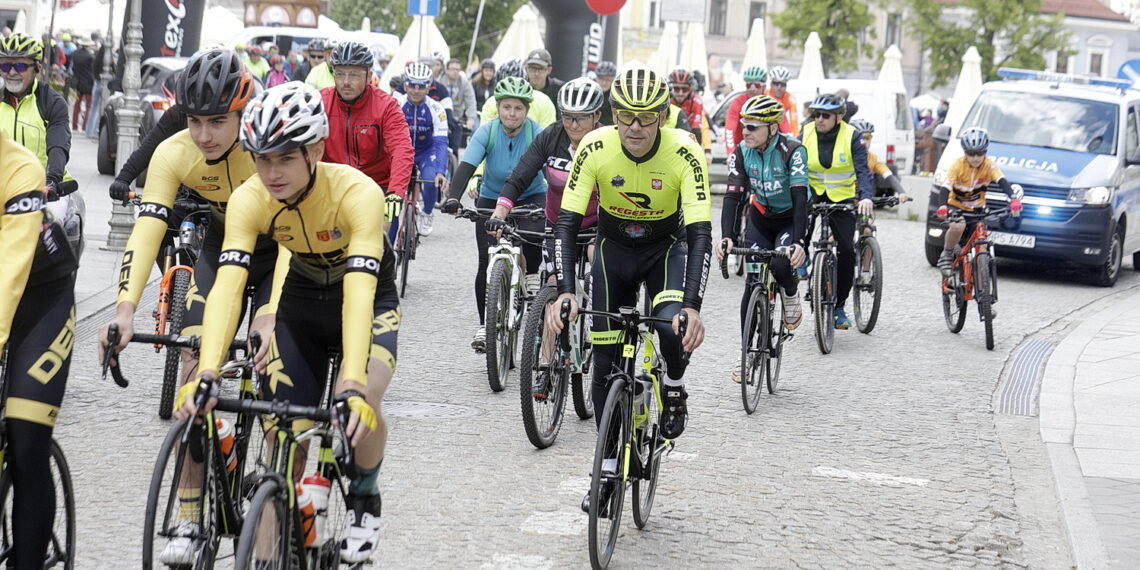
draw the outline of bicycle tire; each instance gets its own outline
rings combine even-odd
[[[172,414],[175,392],[181,384],[180,372],[182,351],[181,347],[165,347],[165,362],[158,414],[161,419],[170,419]],[[191,272],[187,269],[176,269],[171,281],[170,310],[166,334],[180,334],[186,307],[187,296],[191,278]]]
[[[494,263],[489,274],[490,278],[487,291],[485,310],[485,352],[489,385],[494,392],[504,391],[509,376],[511,355],[510,304],[511,271],[507,261],[500,259]]]
[[[747,414],[752,414],[757,409],[764,379],[766,375],[767,357],[765,341],[768,324],[764,322],[769,314],[767,303],[769,298],[761,285],[752,287],[749,297],[741,340],[740,382],[742,402]]]
[[[988,253],[979,253],[974,260],[975,266],[974,274],[976,282],[975,287],[975,297],[978,307],[979,315],[984,325],[986,350],[993,350],[994,342],[992,300],[993,291],[992,286],[992,260]]]
[[[856,326],[861,333],[868,334],[874,330],[881,305],[882,289],[882,264],[881,249],[875,236],[863,236],[859,241],[857,249],[856,275],[854,290],[854,311]],[[867,270],[863,269],[864,264],[868,264],[870,275],[866,276]]]
[[[828,354],[833,350],[834,328],[834,298],[835,268],[832,255],[827,250],[816,252],[813,263],[814,269],[812,273],[811,286],[815,336],[819,350],[823,354]]]
[[[258,487],[250,504],[243,527],[236,551],[235,570],[284,570],[298,566],[294,564],[296,541],[293,519],[295,513],[290,511],[277,481],[273,479],[264,479]],[[268,512],[272,512],[275,519],[262,522],[264,515]],[[271,559],[254,557],[268,555],[275,557]],[[272,544],[268,549],[265,545],[265,540],[269,540]]]
[[[619,438],[615,445],[617,452],[617,466],[620,471],[626,463],[623,455],[626,449],[625,442],[630,441],[629,424],[625,420],[630,404],[630,391],[626,389],[627,380],[621,377],[613,379],[600,420],[591,474],[590,495],[591,499],[588,516],[588,535],[591,565],[596,570],[601,570],[607,567],[612,557],[618,536],[624,498],[624,477],[622,473],[603,475],[603,464],[606,448],[606,434],[610,433],[612,422],[622,422],[617,428]],[[618,485],[611,495],[607,506],[610,517],[608,521],[599,517],[599,504],[596,498],[600,496],[603,483],[609,483]],[[600,525],[605,526],[605,535],[599,535]]]
[[[53,569],[74,570],[76,557],[75,506],[74,490],[69,467],[61,448],[53,438],[49,448],[49,467],[52,471],[52,478],[56,494],[56,514],[44,566],[45,569]],[[9,554],[14,545],[12,511],[12,485],[11,474],[6,465],[0,478],[0,548]],[[63,517],[58,515],[62,506]]]
[[[580,420],[584,420],[592,418],[595,412],[592,397],[592,361],[591,318],[584,316],[579,316],[578,326],[581,372],[571,374],[572,399],[575,411]]]
[[[956,334],[962,330],[966,316],[966,301],[963,296],[961,284],[962,277],[960,267],[955,264],[952,277],[942,279],[942,302],[945,321],[950,332]]]
[[[648,409],[640,430],[635,429],[636,439],[632,448],[638,449],[639,456],[630,459],[639,462],[639,477],[632,478],[631,490],[632,500],[632,512],[635,524],[638,529],[644,529],[648,522],[653,507],[660,469],[662,454],[656,450],[659,444],[664,442],[660,435],[659,421],[660,413],[657,396],[653,395],[648,400]],[[654,368],[660,371],[659,357],[654,351]]]
[[[399,234],[398,239],[401,243],[399,248],[401,253],[399,259],[399,296],[404,299],[406,291],[408,272],[410,268],[410,262],[414,257],[414,243],[415,235],[418,231],[416,224],[416,211],[413,203],[405,204],[403,215],[400,220]]]
[[[776,299],[777,295],[769,294],[770,309],[770,316],[768,322],[772,324],[772,332],[768,336],[767,349],[768,357],[766,381],[768,393],[773,394],[778,383],[782,364],[782,353],[784,341],[789,336],[784,319],[782,302]],[[773,282],[769,285],[778,289],[778,285]]]
[[[543,332],[545,328],[544,318],[547,305],[552,304],[558,295],[556,287],[546,284],[540,289],[526,314],[524,331],[521,343],[523,348],[519,373],[520,400],[524,429],[529,440],[537,449],[545,449],[554,443],[561,427],[569,381],[569,369],[563,358],[564,354],[559,347],[551,347],[551,360],[543,363],[542,352]],[[544,367],[547,381],[539,371]],[[535,383],[544,382],[544,387]]]

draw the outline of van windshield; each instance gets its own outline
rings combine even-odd
[[[1010,144],[1051,148],[1078,152],[1102,154],[1115,154],[1119,108],[1116,104],[1043,94],[1002,91],[986,91],[981,93],[963,124],[963,128],[980,127],[987,129],[991,141]]]

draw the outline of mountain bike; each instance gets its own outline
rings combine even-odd
[[[619,323],[621,355],[607,379],[612,383],[600,419],[591,475],[588,529],[591,566],[596,569],[607,567],[616,546],[626,485],[631,486],[633,499],[632,511],[636,526],[641,530],[646,526],[653,506],[662,457],[674,448],[673,441],[662,437],[659,421],[663,403],[660,386],[666,367],[656,348],[653,331],[641,325],[656,323],[671,324],[673,319],[640,315],[634,307],[621,307],[616,313],[588,310],[580,311],[588,315],[606,317]],[[687,315],[682,311],[680,319],[680,336],[684,336],[687,325]],[[606,469],[606,458],[616,460],[617,472]],[[569,314],[569,300],[560,308],[567,321]]]
[[[788,331],[784,321],[782,303],[779,299],[780,288],[770,269],[770,262],[773,257],[785,257],[789,254],[782,249],[770,250],[755,248],[733,247],[728,249],[720,263],[722,277],[729,279],[728,259],[730,255],[738,255],[745,267],[748,299],[741,339],[741,394],[745,411],[750,415],[756,410],[764,383],[771,395],[779,381],[784,343],[794,335]]]
[[[547,309],[558,297],[557,284],[546,282],[549,276],[545,269],[540,273],[543,284],[527,310],[521,343],[522,349],[520,371],[520,398],[524,428],[531,443],[541,450],[554,443],[561,426],[568,388],[571,389],[575,410],[580,419],[588,419],[594,414],[590,397],[592,345],[589,335],[589,321],[582,314],[563,331],[564,340],[557,342],[547,336],[544,318]],[[590,263],[588,257],[588,249],[597,233],[591,229],[578,235],[578,251],[575,276],[577,297],[580,308],[589,306]],[[553,243],[552,228],[548,227],[546,233],[547,243]]]
[[[1008,207],[987,207],[980,212],[951,211],[947,221],[976,222],[965,246],[955,246],[951,276],[941,278],[942,306],[946,323],[950,331],[955,334],[961,331],[965,323],[967,302],[973,300],[977,303],[979,316],[984,325],[986,349],[992,350],[994,346],[993,321],[995,314],[992,306],[998,301],[997,274],[990,247],[987,221],[1001,221],[1009,212]]]
[[[519,229],[513,224],[520,220],[539,220],[545,218],[545,210],[541,208],[520,208],[512,209],[507,219],[508,224],[498,242],[488,248],[487,291],[485,309],[485,350],[489,385],[493,391],[499,392],[505,389],[518,343],[518,333],[529,302],[533,293],[526,290],[522,251],[522,244],[540,245],[545,233]],[[462,210],[457,216],[474,221],[489,218],[494,209],[475,208]]]
[[[874,329],[880,308],[882,295],[882,253],[875,235],[876,228],[872,217],[860,216],[857,222],[856,261],[852,295],[856,329],[867,335]],[[875,206],[893,206],[899,203],[898,197],[893,196],[872,199]]]
[[[815,251],[812,257],[809,292],[811,296],[810,302],[813,310],[815,337],[821,354],[829,354],[833,348],[835,322],[833,317],[837,298],[837,257],[835,251],[836,246],[832,236],[830,224],[828,219],[832,213],[842,211],[854,211],[856,207],[854,203],[828,203],[824,202],[811,205],[812,212],[819,219],[820,231],[819,239],[811,243]]]

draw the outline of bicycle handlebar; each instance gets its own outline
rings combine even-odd
[[[727,265],[729,255],[736,255],[749,256],[759,258],[768,263],[774,257],[789,257],[789,252],[785,249],[768,250],[742,247],[733,247],[727,249],[720,262],[720,267],[723,279],[727,279],[730,277]]]
[[[50,186],[45,187],[45,199],[48,201],[55,201],[78,190],[78,180],[72,179],[62,181],[53,187],[49,185]]]
[[[858,206],[854,203],[837,203],[821,202],[819,203],[815,203],[810,206],[812,212],[827,215],[833,212],[840,211],[855,211]]]
[[[335,413],[333,409],[308,406],[301,406],[292,404],[287,401],[271,400],[257,400],[247,398],[243,399],[219,399],[214,409],[234,413],[253,413],[265,415],[275,415],[280,417],[299,418],[304,418],[319,422],[331,422]]]
[[[545,218],[545,208],[520,207],[512,209],[508,214],[507,219],[514,220],[526,220],[535,221]],[[491,217],[495,210],[494,208],[461,208],[457,216],[474,221],[480,219],[486,219]]]
[[[102,376],[104,380],[109,370],[114,381],[119,387],[127,388],[130,382],[123,376],[118,359],[120,355],[115,349],[121,340],[121,334],[117,325],[113,323],[108,326],[107,339],[107,346],[103,354]],[[133,335],[129,342],[195,349],[200,348],[200,336],[183,336],[171,334],[161,335],[139,333]],[[229,350],[246,350],[247,344],[250,348],[246,354],[251,355],[256,354],[261,344],[260,336],[255,330],[248,339],[235,339],[231,342]]]

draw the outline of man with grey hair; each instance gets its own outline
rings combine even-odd
[[[462,69],[461,61],[452,57],[446,64],[443,74],[439,76],[439,81],[447,88],[451,96],[454,117],[461,128],[452,134],[449,141],[450,148],[458,155],[460,146],[465,146],[464,128],[468,132],[474,130],[477,113],[474,90]]]

